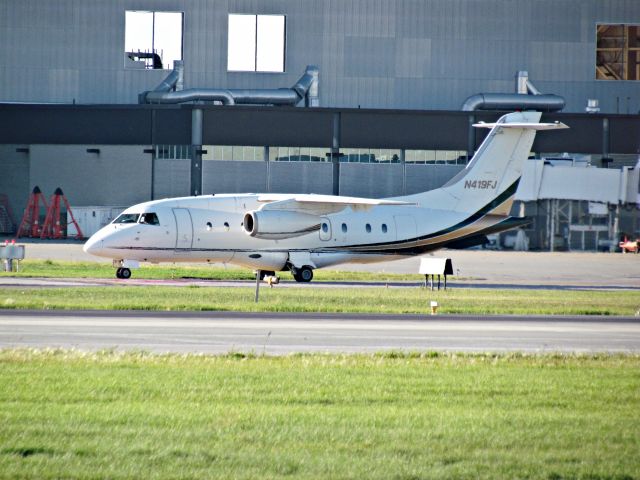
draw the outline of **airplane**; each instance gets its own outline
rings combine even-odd
[[[494,123],[478,123],[473,126],[492,129],[467,166],[441,188],[406,196],[378,199],[312,194],[219,194],[154,200],[129,207],[112,222],[91,236],[82,249],[89,254],[112,259],[117,278],[130,279],[132,268],[138,268],[140,263],[183,262],[230,263],[257,270],[258,275],[275,275],[275,271],[290,271],[297,282],[312,281],[314,269],[345,263],[369,263],[404,258],[443,248],[477,244],[485,235],[504,231],[523,224],[523,219],[509,216],[514,196],[537,131],[568,128],[563,122],[540,123],[541,112],[525,111],[506,114]]]

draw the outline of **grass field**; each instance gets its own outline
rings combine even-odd
[[[20,288],[0,288],[0,308],[21,309],[102,309],[183,311],[190,310],[301,312],[428,313],[430,300],[437,300],[440,306],[438,313],[448,314],[478,314],[619,315],[634,316],[640,309],[640,293],[632,291],[574,291],[540,290],[452,289],[445,291],[431,291],[420,288],[281,288],[261,288],[259,304],[254,303],[254,289],[249,287],[215,287],[114,286],[110,287],[79,287],[26,289]]]
[[[26,260],[20,263],[20,272],[0,272],[0,278],[4,276],[59,278],[115,278],[115,268],[109,263],[56,261],[48,260]],[[217,265],[208,266],[204,265],[180,264],[176,265],[166,264],[159,265],[141,264],[140,268],[133,271],[133,277],[143,279],[162,279],[195,278],[219,280],[250,280],[255,279],[252,270],[234,267],[222,268]],[[319,269],[314,272],[314,279],[322,281],[359,281],[394,282],[409,281],[418,283],[425,278],[418,274],[404,274],[353,272]],[[278,272],[279,276],[286,280],[294,280],[290,272]]]
[[[640,479],[640,356],[563,357],[557,356],[410,355],[253,357],[159,356],[140,354],[53,352],[0,350],[0,478],[201,478],[506,479]]]

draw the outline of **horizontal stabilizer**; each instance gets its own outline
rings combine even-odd
[[[569,127],[565,124],[561,122],[547,123],[526,123],[522,122],[504,123],[487,123],[482,122],[473,124],[474,127],[481,128],[493,128],[497,126],[502,128],[506,128],[540,130],[568,129]]]

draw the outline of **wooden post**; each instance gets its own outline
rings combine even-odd
[[[256,275],[256,282],[255,299],[255,303],[258,303],[259,299],[259,290],[260,284],[261,270],[257,270]]]

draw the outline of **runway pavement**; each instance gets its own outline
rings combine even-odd
[[[59,311],[20,311],[0,310],[0,347],[74,348],[93,351],[102,349],[137,350],[164,353],[207,353],[250,352],[258,354],[279,355],[300,352],[377,352],[389,350],[422,351],[503,352],[507,351],[542,352],[640,352],[640,318],[626,317],[541,317],[501,316],[452,316],[245,313],[225,312],[183,312]]]

